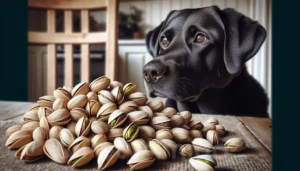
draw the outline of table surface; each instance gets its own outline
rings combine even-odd
[[[244,139],[247,145],[248,149],[248,154],[228,154],[224,155],[224,156],[213,153],[218,162],[218,166],[216,170],[235,170],[236,168],[241,169],[245,163],[250,162],[242,160],[243,155],[247,155],[243,157],[251,156],[255,158],[259,161],[263,160],[265,163],[262,164],[261,170],[271,170],[272,150],[272,127],[270,118],[242,117],[240,117],[225,115],[213,115],[226,129],[228,135],[221,139],[221,143],[223,143],[230,138],[234,137],[239,136]],[[14,122],[12,123],[19,122],[21,117],[27,110],[36,105],[35,103],[26,102],[22,102],[0,101],[0,121],[9,125],[5,127],[12,126],[8,123]],[[225,168],[219,167],[220,166],[227,166],[225,162],[226,158],[230,159],[235,160],[234,155],[236,155],[236,157],[240,157],[241,161],[234,162],[237,166]],[[199,114],[193,114],[193,118],[198,118],[203,122],[211,116],[211,115]],[[8,169],[14,169],[14,166],[6,165],[5,163],[6,157],[2,158],[0,154],[0,167],[4,167]],[[6,139],[3,132],[1,136],[1,142],[4,143]],[[216,148],[221,150],[224,148],[220,145]],[[33,164],[32,168],[36,168],[38,166]],[[173,162],[172,163],[167,167],[171,167]],[[251,170],[251,166],[250,168],[245,170]],[[30,164],[26,164],[25,167],[26,167]],[[159,168],[154,170],[161,170]],[[12,157],[15,154],[11,154]],[[233,157],[232,159],[228,155]],[[181,160],[177,162],[182,162]],[[249,167],[245,167],[244,169]],[[9,150],[6,151],[10,152]],[[235,161],[228,161],[233,162]]]

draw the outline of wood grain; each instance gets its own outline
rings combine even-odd
[[[81,47],[81,82],[89,82],[90,80],[90,59],[89,44],[82,44]],[[81,32],[84,33],[88,33],[89,31],[89,11],[87,10],[82,10],[81,13]]]
[[[245,125],[249,130],[264,146],[267,149],[271,152],[272,152],[272,136],[271,138],[272,130],[272,124],[270,119],[268,118],[263,118],[245,117],[238,117]]]
[[[94,9],[105,8],[107,4],[107,1],[105,0],[28,0],[28,6],[34,8],[54,9],[67,9],[71,10],[90,9]]]
[[[65,55],[64,53],[65,59],[64,63],[65,65],[64,70],[65,68],[64,75],[64,84],[69,86],[73,86],[74,82],[74,69],[73,52],[73,45],[71,44],[66,44],[64,45],[64,49]],[[65,30],[65,34],[72,34],[72,11],[68,10],[67,9],[64,13],[65,20],[64,18],[65,27],[64,25]]]
[[[17,117],[24,114],[24,113],[32,107],[38,104],[34,103],[28,102],[20,102],[4,101],[0,101],[0,120],[7,120],[12,118]]]

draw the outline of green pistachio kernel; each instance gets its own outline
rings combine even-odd
[[[113,120],[110,122],[110,124],[112,127],[115,126],[116,122],[117,122],[117,118]]]
[[[88,118],[85,118],[85,127],[87,127],[88,126],[90,122]]]
[[[195,158],[197,159],[194,159],[205,163],[209,165],[213,168],[215,168],[216,165],[214,163],[204,159]]]
[[[79,161],[79,159],[83,156],[78,157],[76,158],[71,161],[71,165],[72,165],[78,161]]]
[[[125,134],[125,138],[126,140],[130,140],[132,137],[136,132],[138,128],[139,127],[135,124],[132,124],[128,129],[126,133]]]

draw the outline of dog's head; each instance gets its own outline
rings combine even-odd
[[[157,27],[148,33],[146,40],[148,52],[155,58],[144,66],[143,72],[150,96],[155,97],[155,96],[166,97],[180,101],[195,101],[206,88],[220,88],[225,86],[236,76],[240,73],[244,66],[245,62],[255,55],[264,41],[266,36],[266,31],[261,25],[233,9],[227,9],[221,10],[215,6],[197,9],[190,9],[171,11],[165,20]]]

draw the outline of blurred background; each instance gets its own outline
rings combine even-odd
[[[258,21],[265,27],[268,32],[268,37],[260,50],[254,58],[247,62],[248,70],[263,86],[271,100],[271,5],[271,0],[101,0],[72,0],[74,1],[61,0],[60,3],[64,7],[58,7],[58,1],[42,0],[28,0],[28,101],[36,101],[41,95],[51,94],[54,88],[66,85],[73,85],[83,81],[90,81],[102,75],[105,75],[115,80],[121,81],[123,83],[132,82],[136,84],[139,91],[146,93],[143,80],[142,71],[143,65],[153,58],[147,52],[145,42],[145,36],[147,32],[160,24],[171,10],[190,8],[199,8],[214,5],[218,5],[221,9],[226,8],[233,8],[251,18]]]

